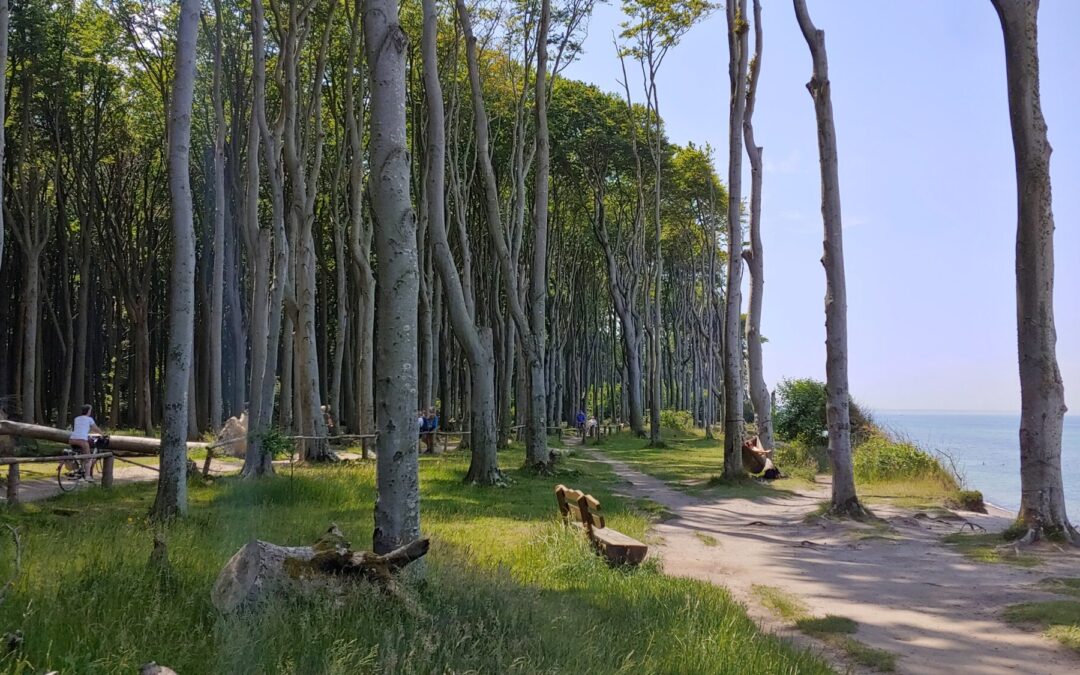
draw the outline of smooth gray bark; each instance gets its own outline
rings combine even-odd
[[[831,508],[836,514],[860,516],[863,512],[856,493],[853,471],[849,408],[846,286],[843,256],[842,229],[836,134],[832,106],[824,32],[813,25],[806,8],[805,0],[793,0],[797,19],[812,56],[813,74],[807,86],[815,105],[821,176],[822,215],[824,226],[824,254],[822,260],[826,275],[825,313],[826,317],[826,368],[827,416],[829,435],[829,453],[833,474]]]
[[[471,376],[470,436],[471,462],[465,482],[486,485],[497,484],[504,481],[497,464],[495,364],[491,328],[477,325],[469,311],[452,250],[449,245],[445,221],[445,177],[446,155],[445,118],[442,89],[438,74],[437,36],[438,14],[435,0],[423,0],[423,39],[422,43],[423,73],[427,110],[427,162],[425,173],[428,197],[428,228],[431,239],[433,261],[444,285],[451,322],[458,341],[467,356]]]
[[[748,55],[746,11],[746,0],[730,0],[727,4],[730,97],[729,122],[728,194],[729,198],[727,219],[728,225],[727,285],[725,310],[724,357],[725,422],[724,427],[724,477],[738,477],[745,474],[742,464],[742,448],[744,437],[743,386],[742,370],[743,358],[740,338],[742,294],[742,256],[743,234],[741,218],[742,196],[742,183],[743,123],[746,104],[746,90],[745,85]]]
[[[225,119],[222,95],[222,13],[220,0],[214,0],[215,23],[214,38],[213,99],[215,121],[214,152],[214,207],[212,256],[213,264],[211,287],[211,303],[208,344],[209,350],[210,394],[209,420],[211,429],[215,431],[221,428],[222,420],[222,333],[224,298],[225,218]]]
[[[365,49],[371,81],[370,153],[372,214],[374,218],[375,248],[377,263],[376,356],[379,361],[379,376],[375,386],[378,436],[377,445],[375,524],[372,549],[377,553],[387,553],[420,537],[417,425],[415,411],[417,396],[417,314],[419,275],[416,245],[416,219],[410,196],[410,172],[406,124],[406,62],[408,55],[408,37],[400,24],[396,0],[366,0],[364,10]]]
[[[745,145],[751,168],[750,216],[749,221],[750,249],[743,253],[751,279],[748,315],[746,321],[745,336],[748,359],[749,390],[754,412],[757,434],[764,448],[771,451],[775,446],[773,437],[771,399],[764,377],[761,330],[764,283],[764,259],[761,233],[762,165],[763,148],[756,144],[752,122],[762,58],[761,0],[753,0],[754,28],[754,55],[750,62],[747,81],[743,131]]]
[[[466,55],[472,97],[477,156],[485,189],[485,203],[487,228],[498,259],[508,308],[516,325],[529,376],[526,435],[526,464],[535,469],[544,470],[549,466],[550,460],[546,444],[546,401],[544,375],[543,335],[538,339],[532,332],[532,324],[522,305],[516,270],[503,227],[497,182],[491,158],[488,118],[480,81],[476,38],[473,32],[468,8],[463,0],[455,1],[465,41]],[[544,249],[546,252],[546,230],[542,236]],[[542,225],[546,228],[546,205]],[[546,294],[546,275],[544,279]]]
[[[1000,19],[1004,37],[1009,106],[1016,166],[1018,202],[1016,252],[1017,326],[1021,403],[1020,445],[1021,495],[1020,519],[1028,529],[1026,539],[1057,538],[1080,544],[1080,534],[1071,526],[1066,513],[1061,465],[1062,433],[1065,412],[1064,387],[1056,356],[1056,331],[1053,307],[1054,283],[1054,229],[1050,167],[1051,148],[1041,107],[1037,28],[1039,0],[992,0]]]
[[[151,514],[158,520],[167,520],[184,514],[187,509],[187,450],[189,375],[192,363],[194,328],[194,296],[195,242],[190,181],[189,152],[197,35],[200,7],[198,0],[181,0],[169,129],[169,183],[172,208],[173,248],[172,272],[170,281],[169,348],[167,353],[160,467],[157,494]]]

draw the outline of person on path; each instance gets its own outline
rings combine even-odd
[[[585,435],[585,431],[586,415],[584,409],[578,411],[576,418],[576,427],[578,431],[583,439]]]
[[[102,430],[97,426],[95,421],[92,416],[92,406],[88,405],[83,405],[81,409],[81,414],[74,419],[72,432],[69,438],[69,445],[74,448],[79,448],[82,454],[91,454],[90,437],[91,432],[98,434],[103,434]],[[89,465],[89,460],[82,460],[84,471]]]

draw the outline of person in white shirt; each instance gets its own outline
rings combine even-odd
[[[92,416],[92,407],[89,405],[84,405],[81,410],[81,415],[75,418],[73,424],[73,429],[69,439],[69,446],[80,448],[85,454],[89,454],[91,451],[89,440],[90,433],[102,434],[103,433],[96,423]]]

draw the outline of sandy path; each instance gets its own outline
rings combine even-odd
[[[61,491],[55,477],[55,465],[48,464],[51,473],[46,476],[24,477],[19,486],[19,500],[24,503],[43,500],[59,495]],[[159,474],[152,469],[142,467],[117,459],[114,468],[114,485],[119,485],[138,482],[156,482]],[[211,475],[222,475],[239,472],[241,464],[212,460],[211,467]],[[80,485],[77,489],[92,489],[100,486],[100,465],[95,472],[94,480],[90,483]],[[133,457],[132,460],[141,464],[150,464],[150,457]],[[203,460],[198,460],[197,464],[201,472],[203,465]]]
[[[890,535],[903,541],[864,538],[872,533],[861,526],[823,522],[808,524],[803,519],[828,497],[828,484],[792,497],[699,501],[594,450],[591,456],[610,465],[627,483],[626,492],[664,504],[676,517],[655,526],[654,532],[661,540],[652,549],[662,557],[666,573],[700,579],[726,586],[767,629],[790,634],[793,630],[760,606],[750,591],[754,583],[777,587],[801,599],[817,617],[832,614],[858,621],[857,640],[898,655],[897,670],[904,673],[1080,673],[1080,658],[1050,639],[1006,625],[998,618],[1004,606],[1022,601],[1058,598],[1032,587],[1043,577],[1077,575],[1075,556],[1048,556],[1047,562],[1035,569],[972,562],[937,541],[942,535],[957,530],[958,524],[913,517],[914,512],[889,506],[875,506],[875,512],[891,524]],[[963,512],[962,516],[988,529],[1002,529],[1010,523],[1007,516]],[[826,656],[848,668],[837,655],[826,649]],[[707,545],[698,535],[713,537],[717,545]],[[808,639],[798,634],[792,636],[802,644]]]

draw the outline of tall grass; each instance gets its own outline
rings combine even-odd
[[[192,486],[190,516],[164,529],[170,564],[165,571],[147,564],[155,528],[144,519],[154,495],[154,485],[129,485],[108,492],[92,489],[0,514],[0,521],[18,527],[24,543],[22,572],[0,608],[0,632],[21,629],[26,639],[21,649],[0,659],[0,672],[131,673],[151,659],[183,673],[679,672],[692,673],[828,673],[821,660],[761,632],[723,589],[705,583],[666,577],[656,561],[634,570],[608,568],[579,533],[556,522],[552,486],[559,481],[589,490],[602,500],[610,525],[641,538],[650,522],[648,516],[610,494],[618,484],[606,468],[570,459],[559,476],[542,478],[511,471],[512,487],[479,489],[461,485],[468,458],[452,455],[421,459],[422,523],[433,544],[427,559],[427,580],[404,588],[404,600],[358,583],[339,595],[283,595],[249,613],[224,617],[211,606],[210,590],[221,566],[251,537],[292,545],[310,543],[334,520],[358,548],[369,547],[374,495],[372,464],[309,468],[257,482],[224,479],[208,486]],[[10,570],[10,545],[0,550],[0,574]],[[504,466],[522,465],[521,451],[502,455]]]

